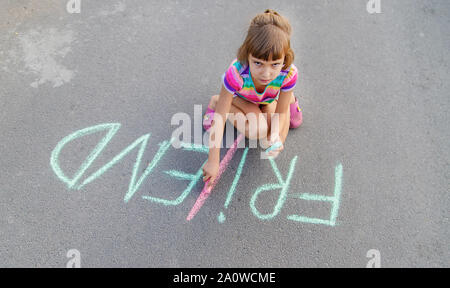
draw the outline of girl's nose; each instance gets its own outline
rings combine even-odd
[[[265,69],[262,74],[262,76],[266,79],[268,79],[270,75],[270,70],[266,69]]]

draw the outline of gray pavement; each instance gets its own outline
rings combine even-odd
[[[449,92],[450,2],[446,0],[381,0],[381,14],[368,14],[365,0],[215,1],[147,1],[141,0],[81,1],[81,13],[68,14],[65,1],[0,0],[0,257],[0,267],[66,267],[68,250],[79,250],[82,267],[365,267],[372,258],[367,256],[370,249],[378,249],[382,267],[450,267],[449,184],[450,173]],[[303,109],[304,123],[300,128],[290,131],[283,151],[275,161],[261,160],[258,149],[238,149],[223,177],[194,219],[185,221],[203,187],[202,180],[194,177],[208,156],[200,151],[170,148],[161,151],[177,126],[170,123],[174,113],[185,112],[194,119],[194,105],[206,106],[211,96],[219,92],[222,74],[234,58],[251,18],[267,8],[275,9],[290,20],[293,28],[292,44],[300,77],[295,92]],[[148,142],[142,142],[121,159],[114,158],[141,137],[149,134]],[[286,189],[262,190],[266,184],[279,183],[276,168],[287,185]],[[84,162],[99,143],[106,144],[91,164]],[[113,123],[84,136],[74,133],[86,128]],[[99,176],[94,174],[113,159],[115,164]],[[136,186],[146,167],[153,163],[144,180]],[[58,143],[70,135],[74,136],[58,151]],[[198,119],[192,122],[192,132],[202,125]],[[100,142],[109,132],[110,142]],[[242,170],[238,167],[244,155],[245,163]],[[233,179],[238,181],[232,190]]]

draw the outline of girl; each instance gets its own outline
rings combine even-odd
[[[269,8],[263,13],[259,14],[252,19],[245,41],[238,50],[237,57],[231,64],[223,77],[223,83],[220,95],[213,95],[204,116],[203,125],[206,130],[210,131],[210,145],[208,161],[203,168],[203,182],[209,181],[209,186],[211,186],[218,174],[220,158],[220,144],[222,140],[225,120],[219,121],[217,117],[230,120],[234,127],[249,139],[266,139],[273,150],[266,155],[276,157],[284,148],[283,144],[290,128],[296,128],[302,124],[302,111],[298,105],[298,101],[293,92],[297,79],[297,69],[292,63],[294,59],[294,54],[290,46],[291,27],[288,20]],[[278,131],[271,131],[271,117],[274,113],[279,115]],[[263,121],[252,121],[263,117]],[[245,127],[238,125],[238,123],[245,123]]]

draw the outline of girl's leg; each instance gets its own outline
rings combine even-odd
[[[261,112],[263,113],[267,113],[267,123],[269,128],[268,131],[267,137],[270,138],[270,134],[272,130],[271,119],[272,121],[272,116],[275,112],[277,104],[277,100],[276,99],[273,103],[266,105],[261,105]],[[288,107],[288,112],[287,110],[285,122],[286,124],[284,128],[280,133],[280,137],[282,138],[283,143],[284,143],[289,131],[290,117],[290,105]],[[293,96],[290,102],[290,104],[291,104],[295,102],[295,98]]]
[[[286,114],[286,117],[285,121],[286,125],[283,128],[280,134],[280,136],[282,140],[282,141],[284,144],[289,131],[290,121],[290,106],[288,106],[288,110]]]
[[[287,137],[290,127],[290,107],[291,105],[288,106],[288,112],[287,110],[285,122],[286,124],[284,128],[281,132],[280,138],[281,137],[284,144]],[[290,104],[295,103],[295,99],[296,99],[294,94],[292,94],[292,98],[291,99]]]
[[[242,109],[232,103],[229,114],[227,119],[228,119],[233,126],[242,134],[244,134],[246,138],[251,139],[259,139],[263,134],[259,133],[258,135],[258,125],[253,121],[249,121],[248,117],[247,117],[245,112],[241,110]],[[252,127],[249,125],[253,125]],[[252,122],[252,124],[249,123]]]
[[[230,108],[230,114],[228,118],[233,125],[239,131],[243,134],[249,139],[258,139],[265,138],[267,134],[267,122],[258,105],[238,97],[235,97]]]
[[[264,105],[260,105],[260,109],[263,114],[266,113],[267,117],[267,124],[269,128],[268,131],[268,135],[270,134],[271,128],[271,123],[273,112],[274,114],[277,106],[278,100],[274,100],[271,104]],[[290,101],[290,105],[291,104],[295,102],[295,96],[293,95]],[[289,124],[290,122],[290,118],[288,122]]]
[[[273,113],[275,113],[276,108],[278,100],[274,100],[271,104],[261,105],[260,104],[260,109],[263,114],[266,113],[266,117],[268,129],[268,136],[269,136],[271,129],[271,122]]]

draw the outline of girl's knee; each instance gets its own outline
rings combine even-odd
[[[252,140],[254,140],[261,139],[266,137],[268,133],[268,125],[266,120],[264,117],[260,117],[259,119],[258,117],[258,121],[251,120],[247,121],[246,131],[248,131],[248,138]]]

